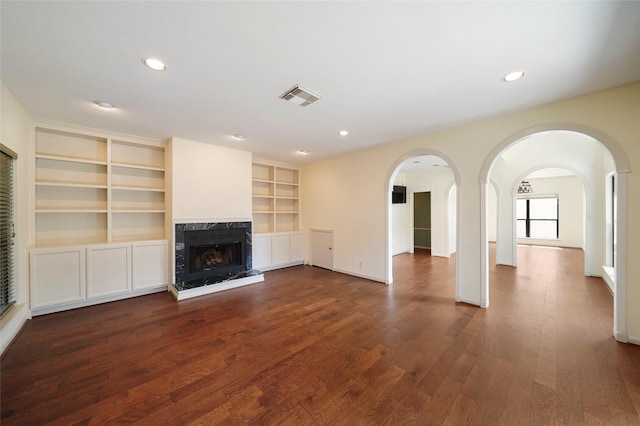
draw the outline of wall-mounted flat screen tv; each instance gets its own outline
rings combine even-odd
[[[394,185],[393,187],[392,196],[392,203],[395,204],[405,204],[406,202],[406,187],[404,186],[398,186]]]

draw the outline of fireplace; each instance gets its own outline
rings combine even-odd
[[[185,231],[185,280],[190,281],[215,276],[222,276],[239,272],[246,270],[246,233],[244,229],[214,229]]]
[[[188,270],[193,274],[215,270],[220,271],[233,270],[239,267],[243,270],[243,258],[242,254],[244,246],[241,242],[200,245],[195,245],[190,247],[190,258]]]
[[[251,222],[216,222],[214,223],[184,223],[175,225],[175,286],[177,290],[182,290],[222,283],[239,278],[261,274],[260,271],[252,271],[252,243]]]

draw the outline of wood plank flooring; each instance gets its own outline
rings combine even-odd
[[[99,424],[184,425],[188,424],[333,425],[498,425],[603,424],[640,425],[640,347],[617,343],[612,337],[612,299],[602,279],[583,277],[583,251],[520,246],[518,268],[492,266],[489,310],[454,302],[455,259],[433,258],[422,253],[394,257],[395,284],[389,286],[304,265],[266,273],[264,283],[176,303],[167,292],[39,317],[31,320],[1,360],[1,425],[77,425]]]

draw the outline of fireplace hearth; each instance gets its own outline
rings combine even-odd
[[[187,223],[175,224],[175,276],[174,293],[179,300],[179,292],[207,287],[233,288],[242,280],[251,283],[263,280],[262,272],[252,270],[252,237],[251,222],[211,222],[207,223]],[[219,290],[215,289],[207,289],[197,294],[203,294]]]

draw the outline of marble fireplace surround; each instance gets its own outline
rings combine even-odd
[[[178,223],[174,224],[175,260],[175,283],[169,287],[177,300],[181,300],[264,281],[263,272],[252,269],[252,229],[251,222],[204,222],[200,223]],[[185,255],[186,246],[185,241],[185,232],[194,231],[223,230],[228,229],[245,229],[246,249],[245,270],[236,273],[199,279],[191,281],[185,281],[186,274]]]

